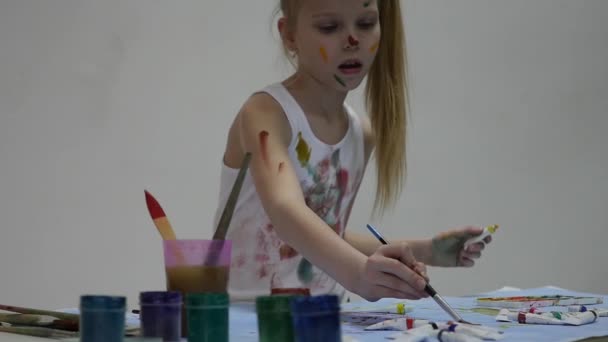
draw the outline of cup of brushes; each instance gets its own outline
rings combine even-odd
[[[227,291],[229,279],[232,245],[231,240],[226,240],[226,236],[251,158],[251,153],[246,153],[236,179],[226,203],[212,239],[202,239],[182,240],[178,239],[163,209],[153,195],[145,191],[146,202],[148,210],[155,225],[163,240],[163,248],[167,291],[173,291],[180,292],[184,299],[181,334],[193,341],[222,340],[227,336],[228,324],[228,298]],[[223,311],[213,312],[213,318],[220,318],[213,327],[209,326],[207,332],[213,334],[213,338],[200,331],[200,323],[196,319],[204,316],[205,310],[205,305],[216,310],[223,307]],[[197,328],[188,329],[188,321],[196,324]]]

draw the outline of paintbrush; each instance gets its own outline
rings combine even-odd
[[[156,199],[146,190],[145,191],[146,205],[153,221],[163,240],[175,240],[176,236],[169,221],[166,216],[164,211]]]
[[[449,305],[437,292],[428,282],[423,290],[432,297],[442,309],[448,313],[453,319],[460,323],[474,325],[474,324],[466,321],[452,308]],[[374,227],[368,224],[367,227],[370,232],[384,245],[388,245],[388,243]]]
[[[44,315],[22,314],[0,314],[0,322],[12,324],[11,325],[44,327],[64,330],[73,331],[79,331],[79,324],[78,320],[63,320],[53,316]]]
[[[210,246],[210,251],[205,258],[204,265],[212,267],[217,265],[217,261],[220,256],[222,250],[223,250],[225,238],[230,224],[240,191],[242,187],[247,170],[252,156],[250,152],[246,152],[244,156],[240,169],[224,208],[216,229],[213,236],[212,246]]]
[[[0,332],[4,332],[17,334],[38,337],[46,338],[55,339],[59,340],[78,336],[78,332],[53,329],[41,327],[31,327],[1,326],[0,324]]]
[[[158,202],[155,197],[150,194],[146,189],[145,192],[146,204],[151,217],[155,225],[163,240],[175,240],[177,239],[173,229],[163,209]],[[171,248],[174,254],[182,264],[185,260],[185,257],[182,252],[179,248]]]
[[[5,311],[31,315],[37,315],[50,316],[62,320],[79,322],[79,315],[77,314],[67,313],[55,311],[44,310],[22,307],[12,306],[0,304],[0,311]]]
[[[228,228],[230,224],[233,214],[245,177],[251,158],[251,153],[247,152],[244,156],[240,169],[230,194],[227,200],[213,237],[214,240],[224,240],[226,236]]]

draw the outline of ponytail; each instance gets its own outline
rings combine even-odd
[[[400,194],[406,174],[406,137],[408,100],[407,93],[408,88],[406,76],[407,61],[404,29],[399,0],[377,0],[378,5],[381,29],[382,33],[376,58],[370,70],[366,87],[366,105],[371,118],[371,122],[375,135],[375,155],[377,170],[377,186],[374,207],[374,215],[379,210],[383,212],[388,206],[393,206]]]

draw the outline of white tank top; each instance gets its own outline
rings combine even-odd
[[[300,182],[307,205],[338,234],[343,237],[357,191],[361,182],[365,168],[364,139],[362,128],[358,116],[349,106],[345,104],[349,119],[348,131],[340,142],[334,145],[329,145],[321,141],[315,136],[301,107],[282,84],[277,83],[267,87],[260,91],[268,94],[280,104],[291,126],[292,138],[288,148],[289,156]],[[226,238],[232,241],[233,245],[229,285],[229,293],[232,300],[254,300],[257,296],[268,295],[272,288],[309,288],[313,295],[324,294],[336,294],[342,298],[345,289],[333,279],[312,265],[295,250],[281,240],[277,235],[272,224],[263,207],[250,174],[247,173]],[[216,226],[239,170],[231,168],[222,163],[219,203],[215,216],[214,227]]]

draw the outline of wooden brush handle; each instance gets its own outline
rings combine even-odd
[[[77,314],[67,313],[55,311],[43,310],[30,308],[22,307],[7,305],[0,304],[0,310],[4,311],[13,312],[24,314],[39,315],[43,315],[55,317],[62,320],[79,321],[79,315]]]
[[[245,177],[251,158],[251,153],[247,152],[244,157],[239,172],[226,203],[217,227],[213,237],[214,240],[224,240],[226,236],[228,228],[230,224],[232,217]]]

